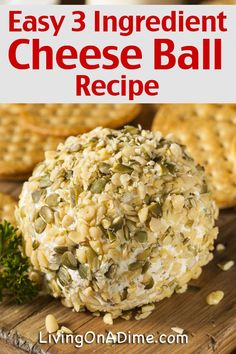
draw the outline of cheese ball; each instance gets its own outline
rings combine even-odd
[[[168,138],[163,138],[160,133],[143,130],[139,127],[126,126],[121,130],[98,128],[88,133],[75,137],[69,137],[64,144],[59,145],[57,151],[46,152],[44,161],[36,167],[28,182],[24,184],[16,214],[18,225],[24,237],[26,254],[30,259],[34,269],[43,273],[49,292],[55,297],[61,297],[63,304],[81,312],[86,308],[93,312],[103,312],[110,319],[129,314],[128,310],[138,307],[136,318],[143,318],[152,311],[152,306],[147,305],[171,296],[173,292],[184,292],[190,279],[199,277],[202,267],[212,259],[213,242],[217,235],[215,221],[218,211],[209,191],[203,168],[195,163],[182,146]]]

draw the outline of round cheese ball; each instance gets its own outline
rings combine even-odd
[[[25,253],[30,258],[34,269],[43,273],[50,293],[54,296],[63,298],[63,304],[80,312],[86,308],[93,312],[98,311],[108,313],[114,318],[135,307],[140,307],[139,318],[143,318],[151,311],[152,306],[141,307],[170,296],[174,291],[183,292],[190,279],[199,277],[202,267],[212,259],[213,242],[217,235],[215,224],[217,209],[208,189],[203,168],[195,163],[182,146],[168,138],[163,138],[160,133],[148,131],[126,125],[121,131],[99,128],[77,137],[69,137],[64,144],[59,145],[57,151],[46,152],[44,162],[38,165],[29,180],[24,185],[16,214],[19,227],[23,234],[25,242]]]

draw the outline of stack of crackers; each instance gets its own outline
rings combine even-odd
[[[133,120],[140,113],[140,106],[131,104],[50,104],[6,105],[0,105],[0,133],[1,137],[0,144],[0,180],[25,180],[30,174],[37,163],[44,159],[44,151],[53,150],[68,136],[83,133],[93,129],[98,126],[117,128]]]
[[[204,166],[212,189],[213,196],[220,208],[224,208],[231,207],[236,205],[236,105],[190,104],[182,104],[165,105],[161,106],[154,119],[152,129],[160,131],[165,135],[172,134],[177,141],[187,146],[187,148],[192,157],[200,164]]]
[[[15,181],[23,181],[28,178],[36,164],[43,160],[45,151],[56,149],[59,143],[63,141],[66,137],[86,132],[99,126],[117,128],[135,119],[141,111],[141,105],[125,104],[30,104],[25,105],[15,104],[0,104],[0,180]],[[16,201],[6,194],[0,193],[0,223],[5,219],[15,225],[14,210],[16,205]]]

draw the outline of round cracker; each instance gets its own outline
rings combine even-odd
[[[14,215],[15,211],[16,204],[17,204],[15,199],[14,199],[10,196],[6,194],[4,194],[0,192],[0,222],[4,221],[5,220],[9,222],[14,225],[16,224],[15,217]]]
[[[236,205],[236,185],[235,162],[232,154],[236,132],[236,108],[232,105],[185,104],[179,105],[165,105],[161,107],[154,120],[152,128],[155,131],[159,131],[165,135],[172,133],[174,137],[183,144],[187,146],[188,151],[197,162],[204,166],[210,183],[212,187],[213,196],[220,208],[232,207]]]
[[[39,162],[44,159],[44,151],[56,149],[57,145],[63,140],[55,137],[46,137],[32,132],[24,128],[20,123],[19,116],[10,110],[0,106],[0,137],[1,135],[0,144],[0,179],[18,179],[23,177],[32,171],[35,165]]]
[[[66,137],[71,135],[75,135],[87,132],[99,126],[113,128],[117,128],[132,121],[139,113],[141,108],[140,105],[134,104],[32,104],[26,106],[21,118],[24,126],[38,133],[45,135],[61,136]]]

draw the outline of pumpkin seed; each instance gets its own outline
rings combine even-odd
[[[127,225],[126,224],[123,228],[124,238],[127,242],[130,238],[130,234],[129,229]]]
[[[77,261],[73,254],[71,253],[73,252],[67,251],[62,255],[62,261],[61,261],[63,265],[70,269],[75,270],[77,269]]]
[[[147,290],[152,288],[154,284],[154,281],[152,277],[151,277],[145,285],[145,289]]]
[[[136,226],[136,225],[133,221],[129,220],[128,219],[126,223],[130,232],[135,232],[137,227]]]
[[[150,205],[148,209],[149,209],[149,211],[150,215],[154,217],[155,218],[161,217],[162,215],[162,208],[160,204],[161,203],[154,203]]]
[[[32,199],[34,203],[38,203],[40,199],[41,195],[42,197],[43,191],[39,189],[35,191],[34,191],[31,196],[32,196]]]
[[[107,230],[107,234],[110,241],[110,242],[114,242],[116,239],[116,234],[109,230]]]
[[[59,195],[55,193],[56,194],[52,194],[50,195],[46,198],[45,203],[50,207],[56,207],[58,205],[59,201]]]
[[[96,253],[91,247],[87,247],[86,250],[86,252],[87,260],[89,264],[91,269],[96,269],[98,266],[98,258]]]
[[[89,143],[94,144],[92,143],[97,143],[98,142],[98,138],[96,137],[94,137],[90,139]]]
[[[113,167],[113,172],[124,173],[131,173],[133,170],[134,169],[129,166],[119,163],[117,165],[116,163]]]
[[[40,188],[46,188],[52,185],[52,182],[50,180],[49,175],[47,175],[43,177],[40,182],[39,185]]]
[[[112,266],[111,264],[108,270],[105,274],[105,278],[106,277],[110,279],[114,277],[117,270],[117,266],[116,264],[112,264]]]
[[[68,180],[70,180],[71,179],[73,175],[73,171],[72,170],[68,170],[65,175],[65,179]]]
[[[108,182],[108,179],[103,177],[98,179],[93,182],[90,188],[90,191],[95,194],[99,194],[102,193],[105,187]]]
[[[110,169],[112,167],[108,164],[106,163],[101,163],[98,168],[101,173],[105,175],[109,174],[110,173]]]
[[[143,262],[139,261],[137,261],[132,263],[130,264],[129,264],[128,268],[130,271],[134,271],[142,268],[143,266]]]
[[[149,268],[151,264],[149,264],[151,263],[147,261],[147,263],[146,261],[142,268],[142,274],[145,274]]]
[[[116,137],[116,135],[112,134],[108,134],[106,137],[109,139],[117,138]]]
[[[68,251],[68,247],[55,247],[54,250],[56,253],[61,254],[66,253],[64,252]]]
[[[78,190],[75,188],[70,188],[70,198],[72,207],[75,207],[77,205],[78,199]]]
[[[52,223],[54,220],[54,214],[52,209],[45,205],[46,206],[41,207],[41,210],[40,208],[39,214],[43,220],[47,223]]]
[[[162,170],[162,174],[169,174],[173,175],[176,171],[176,168],[174,164],[166,162],[165,162],[161,164],[160,165]]]
[[[148,205],[150,204],[151,198],[147,193],[144,199],[145,204]]]
[[[123,227],[124,221],[122,217],[119,217],[115,219],[111,225],[111,227],[110,227],[113,232],[117,232],[119,230]]]
[[[36,219],[34,225],[35,231],[40,234],[44,231],[47,225],[46,224],[42,218],[40,217]]]
[[[137,260],[143,261],[147,259],[147,258],[150,254],[151,253],[151,249],[149,248],[147,249],[144,250],[144,251],[137,255]]]
[[[128,287],[124,288],[121,294],[121,299],[122,301],[126,299],[128,295],[128,288],[126,288]]]
[[[186,224],[186,226],[191,227],[192,227],[193,223],[194,225],[194,220],[188,220]]]
[[[145,243],[147,240],[147,232],[145,231],[137,231],[134,235],[134,239],[139,242],[141,243]]]
[[[34,240],[32,246],[33,250],[36,250],[38,248],[40,244],[38,240]]]
[[[60,282],[62,286],[66,286],[70,284],[72,280],[70,275],[67,269],[65,268],[67,267],[61,266],[57,274],[59,281]]]
[[[80,264],[79,269],[79,274],[82,279],[87,279],[88,277],[88,269],[86,265]]]
[[[208,186],[206,182],[207,181],[204,181],[201,189],[201,193],[203,194],[208,193]]]
[[[138,128],[134,127],[135,126],[125,125],[123,130],[126,132],[131,134],[132,135],[138,134],[139,131]]]

